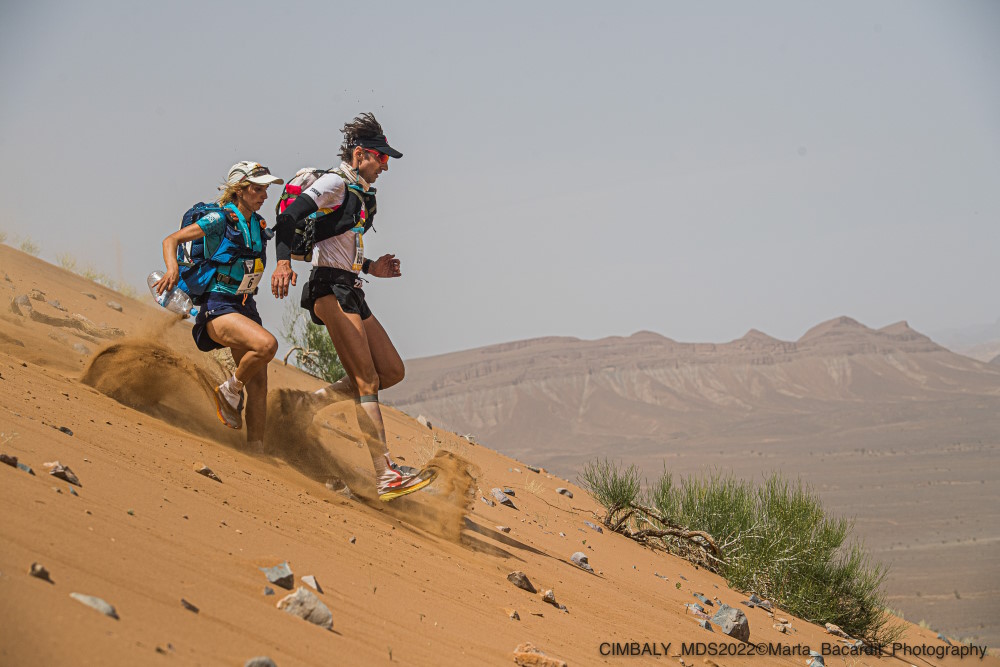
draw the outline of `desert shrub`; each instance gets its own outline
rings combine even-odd
[[[131,285],[121,281],[117,281],[107,274],[97,270],[91,265],[82,268],[78,266],[76,258],[71,253],[62,253],[57,256],[57,261],[61,267],[97,284],[118,292],[123,295],[130,298],[136,298],[139,292]]]
[[[314,324],[307,312],[290,301],[283,317],[282,339],[293,347],[285,357],[286,363],[290,354],[294,354],[295,365],[310,374],[332,383],[345,376],[345,371],[340,361],[333,343],[325,327]]]
[[[608,512],[604,524],[630,535],[621,524],[627,506],[646,524],[661,527],[678,526],[711,534],[721,553],[711,564],[733,588],[769,599],[788,611],[812,622],[838,624],[845,632],[875,644],[889,643],[900,636],[903,628],[886,613],[883,586],[888,568],[872,560],[861,544],[852,538],[853,522],[825,514],[818,496],[800,482],[792,483],[775,473],[758,485],[716,472],[702,478],[687,477],[677,486],[666,468],[658,481],[639,492],[638,473],[634,466],[624,469],[605,460],[588,463],[580,477],[581,483]],[[662,547],[684,556],[689,553],[676,538],[667,536],[661,542]]]
[[[75,257],[68,253],[61,253],[57,255],[57,260],[60,266],[68,271],[76,273],[77,271],[77,261]]]
[[[605,459],[592,461],[585,464],[581,476],[582,483],[600,504],[608,510],[607,524],[612,527],[617,521],[618,515],[628,509],[637,499],[641,488],[638,469],[633,464],[623,470],[619,465]]]
[[[26,237],[21,240],[19,247],[21,251],[31,255],[36,256],[40,253],[40,246],[29,237]]]

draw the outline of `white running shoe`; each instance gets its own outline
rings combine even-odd
[[[243,391],[236,395],[229,389],[228,381],[223,383],[215,389],[214,393],[217,409],[217,415],[222,423],[229,427],[237,430],[242,428],[242,411],[244,403]]]
[[[436,469],[424,469],[415,474],[403,474],[389,466],[382,474],[377,481],[377,490],[380,501],[389,501],[401,496],[420,490],[430,484],[435,478],[437,473]]]

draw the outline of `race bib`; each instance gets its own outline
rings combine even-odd
[[[363,228],[357,227],[351,230],[355,232],[355,251],[352,269],[354,272],[358,272],[362,270],[364,258]]]
[[[256,289],[262,277],[264,268],[262,260],[258,259],[250,259],[244,260],[244,276],[237,290],[236,294],[244,294],[253,293]]]

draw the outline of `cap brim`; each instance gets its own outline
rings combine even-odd
[[[388,145],[389,144],[385,144],[377,149],[384,154],[388,155],[393,158],[400,158],[404,155],[402,153]]]
[[[252,183],[260,185],[283,184],[284,180],[272,174],[266,174],[261,176],[249,177],[246,180]]]

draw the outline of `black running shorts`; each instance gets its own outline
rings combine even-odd
[[[315,313],[314,304],[320,298],[331,295],[335,296],[344,312],[360,315],[362,320],[369,318],[372,314],[366,302],[364,291],[355,285],[358,279],[356,274],[352,272],[328,267],[313,267],[309,279],[303,286],[300,305],[309,311],[313,322],[323,327],[324,323]]]
[[[231,313],[238,313],[262,326],[262,321],[256,307],[254,297],[248,294],[244,303],[244,296],[210,292],[207,296],[205,303],[201,306],[192,330],[193,337],[199,350],[206,352],[226,347],[211,338],[206,328],[208,322],[223,315]]]

